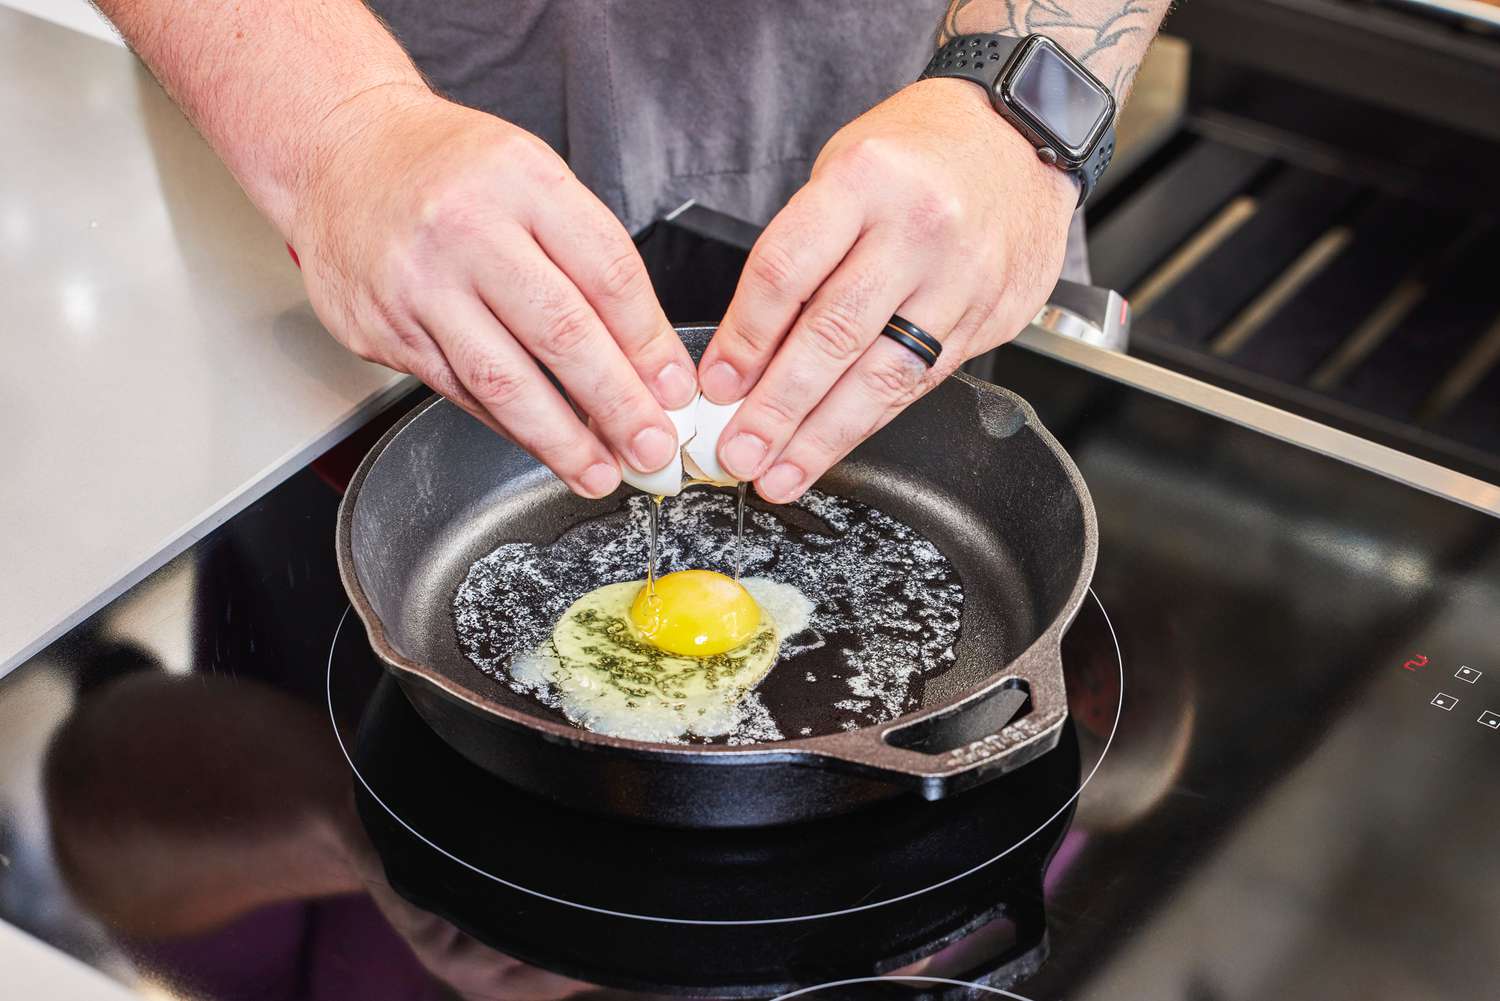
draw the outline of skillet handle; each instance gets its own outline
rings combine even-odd
[[[956,705],[940,713],[908,723],[862,729],[818,739],[820,756],[826,765],[912,787],[929,800],[937,800],[972,787],[1029,762],[1055,747],[1068,714],[1059,639],[1049,635],[1025,652],[1003,674]]]

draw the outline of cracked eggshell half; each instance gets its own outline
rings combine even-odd
[[[673,458],[661,469],[650,473],[637,471],[617,456],[623,481],[641,491],[655,496],[674,496],[682,490],[684,483],[683,446],[694,437],[697,398],[682,409],[665,411],[676,431],[678,449]]]
[[[691,478],[717,485],[734,485],[740,481],[722,468],[717,457],[717,449],[724,428],[742,404],[743,400],[721,405],[712,402],[700,395],[696,402],[696,432],[683,449],[686,471]]]

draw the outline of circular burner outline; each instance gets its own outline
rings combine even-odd
[[[1117,634],[1102,602],[1090,585],[1089,592],[1103,615],[1114,645],[1119,669],[1119,697],[1111,730],[1100,756],[1073,794],[1051,815],[1035,829],[995,856],[929,886],[885,899],[820,913],[751,919],[703,919],[639,914],[591,905],[555,896],[500,877],[465,860],[432,841],[413,827],[386,803],[361,774],[343,740],[333,708],[332,689],[333,662],[337,641],[353,607],[348,605],[340,619],[331,643],[326,676],[327,703],[335,739],[352,773],[366,791],[402,828],[447,859],[478,875],[509,888],[552,903],[602,915],[664,924],[718,926],[747,926],[781,924],[839,917],[906,901],[961,880],[1009,855],[1043,831],[1077,801],[1108,755],[1117,731],[1123,709],[1125,679],[1122,654]]]
[[[999,988],[974,982],[969,982],[940,977],[916,975],[887,975],[850,978],[813,985],[776,996],[770,1001],[782,1001],[829,988],[858,984],[888,982],[905,983],[911,982],[966,987],[990,993],[1012,1001],[1031,1001],[1028,997]]]

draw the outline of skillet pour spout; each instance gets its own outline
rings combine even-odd
[[[478,670],[460,651],[450,609],[453,595],[473,562],[506,541],[550,542],[573,525],[618,508],[628,491],[594,502],[573,495],[532,457],[439,397],[419,406],[392,428],[362,461],[341,504],[336,544],[342,581],[378,657],[434,732],[468,759],[524,790],[566,806],[669,826],[738,827],[774,825],[830,815],[913,791],[930,800],[942,799],[1017,768],[1053,748],[1068,715],[1059,643],[1086,595],[1098,553],[1094,505],[1075,465],[1024,400],[1004,389],[957,374],[910,407],[820,480],[818,489],[864,502],[914,527],[943,551],[964,583],[964,606],[955,663],[926,677],[920,708],[881,725],[767,743],[678,745],[626,740],[576,728],[555,712]],[[692,355],[700,356],[714,327],[677,328]]]

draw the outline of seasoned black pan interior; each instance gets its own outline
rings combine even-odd
[[[979,685],[1029,646],[1066,605],[1085,555],[1085,513],[1065,471],[1015,398],[951,378],[873,437],[819,484],[820,489],[867,503],[916,528],[943,551],[964,584],[964,607],[956,662],[947,670],[923,679],[921,707],[940,705]],[[393,649],[461,687],[524,714],[565,724],[563,716],[482,673],[458,647],[451,608],[454,595],[472,563],[505,541],[550,542],[574,523],[620,508],[627,492],[594,502],[576,497],[526,454],[446,402],[436,401],[400,429],[368,472],[352,516],[351,541],[359,582]],[[798,721],[815,736],[832,731],[834,691],[828,692],[828,713],[806,707],[824,694],[805,683],[799,658],[796,671],[773,670],[757,690],[772,712],[796,702]],[[700,328],[683,333],[691,351],[700,353],[711,330]]]

